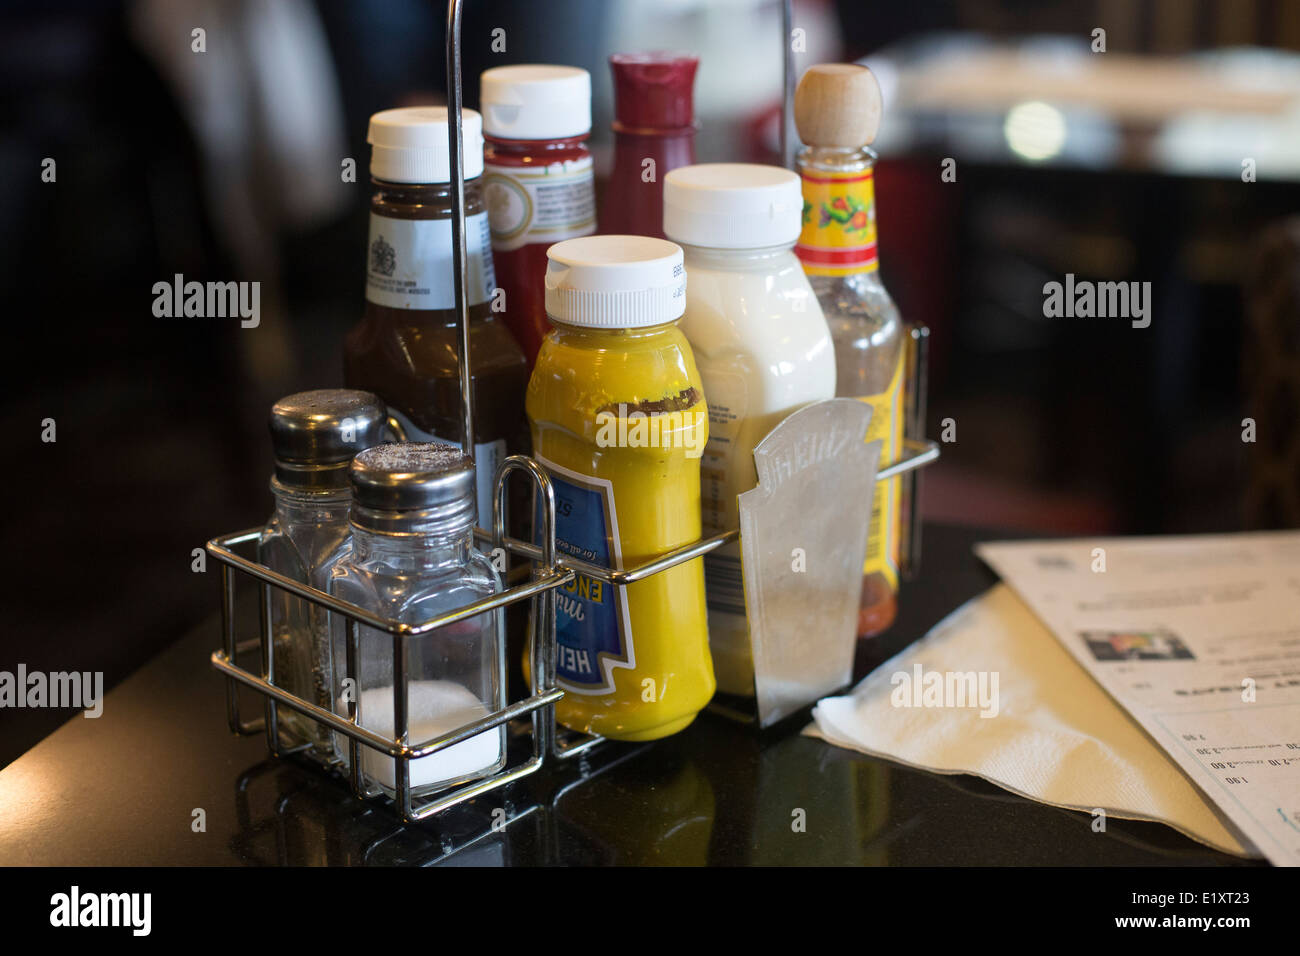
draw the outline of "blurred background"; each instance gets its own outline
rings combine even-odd
[[[929,435],[956,428],[939,464],[926,472],[925,518],[1050,536],[1300,527],[1300,76],[1300,0],[929,0],[923,3],[799,0],[800,63],[866,58],[886,94],[877,187],[883,277],[906,318],[932,327]],[[444,4],[430,0],[142,0],[69,3],[9,3],[0,17],[3,125],[0,129],[0,239],[10,381],[0,415],[11,445],[11,496],[1,528],[12,604],[0,628],[0,669],[103,670],[108,687],[216,609],[218,571],[194,572],[192,552],[214,534],[263,523],[271,509],[266,415],[273,400],[294,390],[341,385],[341,336],[362,315],[368,115],[385,107],[444,101]],[[609,53],[667,49],[698,54],[698,160],[776,161],[782,52],[779,2],[760,0],[468,0],[464,32],[465,104],[476,107],[481,69],[516,62],[579,64],[592,72],[598,176],[611,160]],[[187,279],[261,281],[261,325],[243,330],[237,320],[154,318],[152,285],[179,272]],[[1044,319],[1042,286],[1069,273],[1080,279],[1151,282],[1153,309],[1149,329],[1115,319]],[[67,718],[65,711],[0,710],[0,767]],[[341,181],[343,159],[356,159],[358,183]],[[192,52],[194,28],[205,30],[206,53]],[[1244,418],[1256,421],[1256,442],[1242,441]],[[491,51],[494,29],[505,30],[506,52]],[[54,419],[57,442],[40,440],[46,419]]]

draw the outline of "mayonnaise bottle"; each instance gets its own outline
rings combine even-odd
[[[739,527],[738,496],[758,483],[752,450],[772,429],[797,408],[836,395],[836,364],[829,327],[793,248],[802,228],[802,196],[799,176],[786,169],[759,164],[699,164],[675,169],[664,177],[664,231],[683,248],[688,279],[685,313],[679,324],[691,345],[703,383],[709,414],[709,437],[702,464],[701,504],[703,532],[707,536]],[[752,697],[754,676],[744,599],[740,545],[734,542],[706,555],[705,565],[710,641],[718,689],[727,693]]]

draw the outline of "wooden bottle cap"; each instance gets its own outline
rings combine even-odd
[[[878,132],[883,106],[882,97],[877,80],[867,67],[854,64],[828,63],[811,66],[803,75],[796,90],[794,100],[794,119],[801,141],[809,146],[854,148],[870,144]]]

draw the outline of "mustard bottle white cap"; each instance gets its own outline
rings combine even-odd
[[[377,179],[388,182],[418,184],[450,183],[450,174],[446,107],[431,106],[390,109],[375,114],[370,117],[367,140],[371,147],[370,173]],[[462,113],[464,180],[479,178],[483,172],[482,116],[474,110],[464,109]]]
[[[718,163],[686,166],[672,170],[664,178],[664,232],[671,240],[697,246],[722,249],[746,249],[795,244],[801,232],[803,199],[800,178],[796,173],[780,167],[754,164]]]
[[[684,313],[686,280],[682,249],[674,243],[661,239],[637,236],[597,235],[564,240],[548,248],[548,264],[545,280],[545,305],[547,314],[558,323],[591,328],[621,329],[653,326],[677,320]]]
[[[483,72],[480,78],[480,104],[483,114],[483,132],[494,137],[516,140],[545,140],[583,136],[591,131],[591,85],[589,72],[580,68],[556,65],[516,65],[492,68]]]

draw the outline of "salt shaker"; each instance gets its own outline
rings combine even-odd
[[[388,412],[375,394],[358,390],[332,389],[296,393],[276,402],[269,422],[276,465],[270,487],[275,497],[275,512],[258,540],[258,562],[297,581],[325,591],[329,561],[349,535],[348,517],[351,498],[347,469],[355,453],[383,441]],[[270,619],[274,651],[273,684],[327,710],[331,707],[328,623],[324,609],[278,588],[271,588]],[[331,747],[330,733],[313,720],[283,706],[278,710],[282,745],[292,747],[309,743],[317,754],[328,755]]]
[[[503,584],[488,557],[475,547],[476,484],[473,461],[456,447],[442,443],[396,443],[362,451],[352,463],[352,538],[333,566],[328,592],[390,620],[416,624],[499,592]],[[506,706],[504,616],[499,608],[401,641],[405,668],[394,668],[394,643],[391,634],[359,624],[355,683],[346,682],[348,620],[336,613],[332,618],[335,713],[348,718],[350,702],[357,702],[359,726],[389,738],[395,735],[395,676],[404,675],[407,698],[407,742],[415,745],[480,719]],[[411,794],[418,796],[492,774],[505,764],[504,725],[408,763]],[[395,795],[397,768],[395,759],[363,745],[360,749],[364,786]],[[336,754],[350,770],[349,740],[335,734]]]

